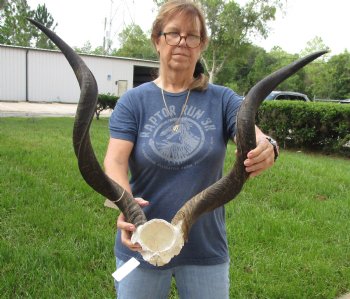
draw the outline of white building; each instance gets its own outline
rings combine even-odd
[[[0,101],[54,102],[77,103],[79,99],[80,89],[74,73],[64,55],[59,51],[0,45]],[[108,56],[103,56],[80,54],[82,58],[95,76],[100,94],[104,94],[108,93],[119,96],[128,89],[135,87],[142,83],[153,80],[160,63],[156,61]]]

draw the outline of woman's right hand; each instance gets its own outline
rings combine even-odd
[[[123,213],[120,213],[119,217],[117,219],[117,228],[121,230],[121,240],[122,244],[130,249],[130,250],[135,251],[139,251],[143,248],[137,243],[133,244],[131,241],[131,236],[132,234],[136,229],[135,225],[132,224],[127,222]],[[141,198],[135,198],[135,199],[141,207],[149,206],[149,202]]]

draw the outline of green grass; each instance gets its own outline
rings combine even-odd
[[[73,118],[0,118],[0,298],[114,298],[114,288],[111,273],[115,271],[115,261],[113,253],[117,212],[103,207],[104,199],[88,187],[79,173],[71,142]],[[227,226],[231,257],[231,298],[334,298],[350,290],[350,159],[283,151],[275,167],[258,177],[248,181],[240,195],[227,206]],[[91,138],[99,160],[103,161],[108,139],[108,119],[102,119],[93,123]],[[230,145],[226,167],[232,164],[235,149]],[[173,287],[171,298],[177,298]]]

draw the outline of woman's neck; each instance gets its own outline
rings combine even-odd
[[[180,92],[188,89],[190,85],[193,81],[193,76],[185,77],[183,76],[167,74],[166,76],[160,74],[160,76],[155,80],[154,81],[156,85],[157,85],[164,90],[170,92]]]

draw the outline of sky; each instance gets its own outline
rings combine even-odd
[[[45,4],[48,10],[58,24],[54,31],[71,46],[81,47],[89,40],[93,47],[102,46],[106,30],[110,32],[109,36],[114,42],[112,47],[118,47],[118,35],[125,26],[134,22],[139,25],[145,33],[150,29],[156,13],[156,7],[151,0],[97,0],[93,1],[79,0],[27,0],[28,5],[34,10],[38,4]],[[257,38],[253,39],[253,43],[269,51],[275,46],[279,46],[287,52],[292,54],[299,53],[306,48],[308,42],[319,36],[331,51],[330,55],[336,55],[350,49],[349,18],[350,0],[285,0],[285,5],[284,13],[277,13],[276,20],[269,23],[271,31],[267,40]],[[239,4],[243,4],[248,0],[236,0]],[[112,27],[108,21],[112,19]]]

